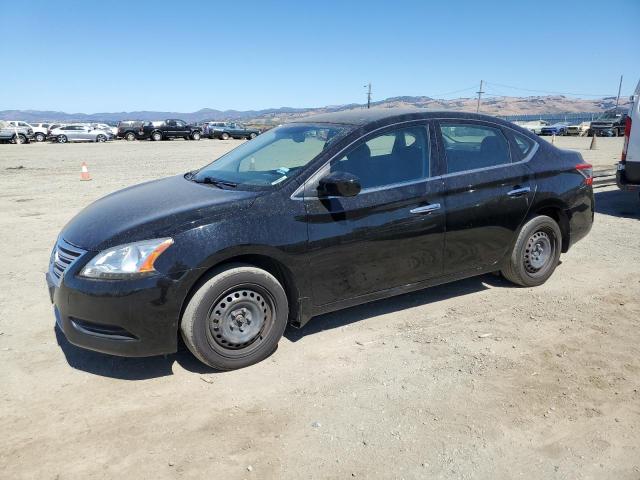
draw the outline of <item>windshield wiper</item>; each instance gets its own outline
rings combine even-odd
[[[223,188],[224,186],[234,188],[238,187],[238,183],[233,182],[215,178],[214,177],[206,176],[206,178],[205,176],[201,182],[202,183],[207,184],[211,184],[219,188]]]

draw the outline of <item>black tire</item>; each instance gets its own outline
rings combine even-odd
[[[163,139],[162,134],[162,133],[158,131],[154,131],[151,135],[151,139],[154,141],[160,141]]]
[[[199,141],[201,137],[201,136],[200,132],[196,132],[198,131],[194,132],[193,132],[191,136],[191,139],[195,141]]]
[[[230,136],[227,132],[223,132],[220,137],[223,140],[227,140],[231,137]]]
[[[28,143],[28,141],[27,137],[23,134],[19,133],[19,134],[13,136],[11,140],[12,145],[13,144],[24,144]]]
[[[558,264],[562,246],[562,235],[558,224],[548,216],[540,215],[529,220],[521,229],[509,258],[502,271],[503,276],[515,284],[526,287],[538,286],[544,283],[553,273]]]
[[[230,264],[214,272],[202,282],[191,298],[183,314],[180,329],[185,343],[191,352],[202,362],[218,370],[231,370],[245,367],[256,363],[266,358],[275,350],[288,322],[288,302],[286,294],[282,286],[274,276],[264,270],[245,264]]]
[[[34,139],[35,137],[36,142],[40,143],[45,141],[46,139],[46,135],[40,132],[38,132],[37,134],[36,132]]]
[[[68,137],[67,139],[66,135],[59,135],[57,139],[58,143],[67,143],[68,141]]]
[[[98,143],[102,143],[106,142],[107,139],[105,135],[99,134],[96,138],[96,142]]]
[[[249,140],[253,139],[258,135],[254,132],[253,132],[249,134],[248,138]]]
[[[136,140],[136,136],[135,133],[131,132],[127,132],[125,135],[125,139],[128,141],[132,141]]]

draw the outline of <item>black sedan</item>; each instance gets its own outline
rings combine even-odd
[[[286,124],[247,142],[200,170],[135,186],[110,195],[88,206],[64,227],[53,250],[47,280],[58,326],[73,345],[117,355],[144,356],[176,352],[179,334],[196,357],[216,369],[234,369],[258,362],[273,353],[288,323],[301,328],[315,315],[471,276],[498,271],[515,284],[530,287],[544,283],[555,270],[561,253],[589,233],[593,220],[592,169],[578,153],[559,149],[524,129],[489,116],[384,109],[326,114]]]

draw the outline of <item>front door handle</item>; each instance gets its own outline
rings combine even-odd
[[[518,197],[526,194],[530,192],[532,188],[528,187],[524,187],[520,188],[516,188],[508,192],[507,195],[511,197]]]
[[[435,204],[430,204],[425,206],[414,208],[410,210],[410,213],[415,214],[420,214],[429,213],[440,209],[441,205],[438,203],[433,203]]]

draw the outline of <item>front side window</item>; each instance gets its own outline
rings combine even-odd
[[[447,168],[447,173],[453,173],[506,164],[511,162],[509,147],[508,141],[500,129],[483,125],[464,123],[442,122],[440,126],[442,140],[446,156]]]
[[[317,156],[349,132],[353,127],[329,124],[289,124],[275,128],[236,148],[192,175],[190,179],[202,183],[211,183],[226,188],[268,189],[285,181],[298,173]]]
[[[430,154],[427,128],[423,126],[414,126],[395,130],[376,136],[356,146],[339,159],[333,162],[330,167],[330,172],[346,172],[355,175],[360,181],[362,189],[374,188],[427,178],[429,174]]]

